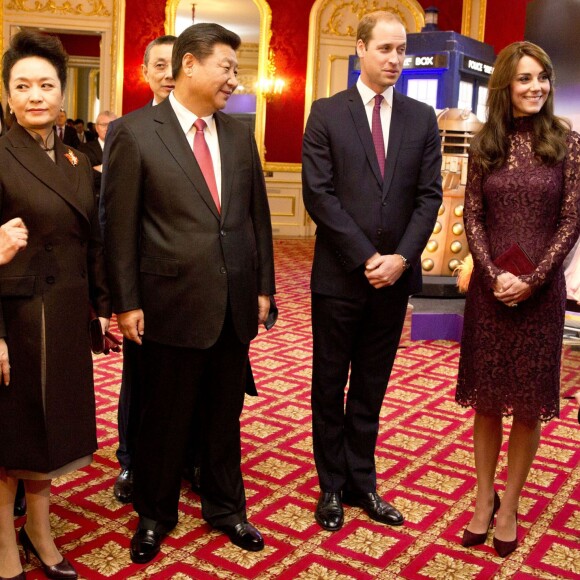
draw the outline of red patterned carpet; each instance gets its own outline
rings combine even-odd
[[[231,545],[222,534],[211,531],[201,518],[198,498],[183,484],[179,525],[163,545],[162,556],[146,567],[130,563],[128,545],[137,520],[134,511],[114,500],[111,487],[118,470],[116,459],[116,410],[121,368],[121,356],[95,357],[100,448],[91,466],[54,482],[52,522],[59,544],[84,578],[235,579],[303,579],[307,580],[398,579],[580,578],[580,427],[576,422],[576,404],[563,399],[561,418],[544,426],[541,446],[520,505],[520,548],[505,560],[498,558],[489,544],[466,551],[459,542],[472,508],[474,481],[471,444],[472,412],[458,407],[453,401],[459,345],[446,341],[410,342],[407,327],[383,408],[377,460],[380,492],[406,514],[407,525],[395,529],[373,523],[358,508],[346,508],[345,528],[334,534],[320,530],[312,518],[318,491],[311,453],[309,393],[311,346],[308,280],[312,249],[312,241],[278,240],[276,246],[280,320],[271,332],[262,331],[252,347],[252,362],[261,397],[248,399],[243,416],[243,462],[250,518],[263,531],[267,546],[261,553],[247,553]],[[562,395],[579,388],[580,353],[567,350],[564,357]],[[500,496],[506,476],[505,457],[498,476]],[[44,578],[38,569],[27,565],[29,579]]]

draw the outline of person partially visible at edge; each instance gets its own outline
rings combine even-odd
[[[119,443],[116,455],[120,465],[120,470],[114,482],[113,491],[115,498],[122,503],[128,503],[132,501],[134,480],[133,469],[133,462],[136,432],[138,425],[138,418],[140,414],[139,395],[142,390],[140,379],[140,347],[132,341],[123,337],[123,360],[122,377],[118,408],[118,429]],[[143,62],[141,66],[143,76],[148,83],[152,92],[152,98],[144,107],[155,106],[164,101],[175,86],[171,64],[173,47],[177,38],[172,35],[165,35],[153,39],[145,49]],[[100,203],[100,221],[103,229],[106,220],[104,204]]]
[[[261,534],[247,519],[244,487],[241,470],[240,417],[244,400],[249,344],[268,315],[271,295],[275,293],[272,229],[263,173],[252,128],[220,112],[238,84],[236,51],[241,41],[236,34],[214,23],[191,25],[176,40],[171,61],[176,88],[162,103],[127,114],[111,124],[105,150],[102,195],[104,200],[106,256],[117,320],[124,337],[142,347],[143,388],[146,392],[135,450],[133,504],[140,520],[131,541],[130,556],[135,563],[147,563],[158,554],[163,539],[177,524],[181,479],[188,440],[197,407],[202,421],[201,500],[203,518],[243,550],[258,551],[265,545]]]
[[[40,562],[45,575],[50,578],[77,578],[75,568],[60,552],[52,538],[49,514],[51,480],[90,464],[93,452],[97,449],[93,369],[88,329],[90,304],[100,318],[103,329],[107,328],[111,311],[102,246],[92,185],[91,167],[85,155],[62,144],[52,129],[63,102],[68,58],[59,40],[55,37],[24,29],[12,37],[2,60],[2,79],[15,120],[9,132],[0,139],[0,222],[20,217],[29,227],[28,246],[0,268],[0,544],[0,578],[24,578],[14,531],[13,507],[18,479],[24,479],[28,508],[27,519],[18,536],[28,562],[33,553]]]
[[[305,206],[318,228],[311,277],[313,348],[312,409],[314,457],[321,491],[314,517],[321,527],[332,532],[341,529],[344,519],[343,503],[362,507],[371,519],[389,525],[403,525],[404,516],[378,494],[375,464],[375,450],[379,426],[379,416],[403,327],[409,295],[421,290],[420,256],[432,232],[442,198],[440,136],[433,108],[396,92],[393,88],[403,69],[406,46],[406,31],[399,17],[390,11],[365,14],[358,25],[356,47],[362,73],[355,87],[313,103],[303,141],[303,193]],[[350,369],[350,382],[345,407],[344,398]]]
[[[516,42],[503,49],[498,56],[488,89],[488,120],[471,142],[464,217],[467,236],[474,263],[474,267],[467,294],[456,397],[460,405],[474,407],[474,451],[477,483],[474,513],[464,532],[462,543],[467,547],[483,544],[497,514],[493,544],[499,556],[506,557],[518,547],[518,502],[539,445],[541,420],[546,422],[559,415],[560,364],[566,299],[566,291],[562,263],[575,243],[580,231],[580,136],[571,130],[567,122],[554,115],[554,70],[549,57],[542,48],[529,42]],[[536,266],[530,274],[516,275],[497,267],[493,261],[516,242]],[[501,500],[494,485],[503,432],[502,419],[505,415],[513,417],[507,452],[507,479]]]

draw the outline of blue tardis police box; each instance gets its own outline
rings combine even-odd
[[[408,34],[406,55],[401,76],[395,86],[398,91],[430,105],[437,109],[451,108],[470,109],[483,121],[485,117],[485,104],[487,96],[487,83],[492,72],[495,55],[492,46],[452,31],[428,31]],[[360,74],[360,64],[357,56],[353,55],[349,57],[348,87],[354,85]]]

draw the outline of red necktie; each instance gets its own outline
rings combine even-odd
[[[372,117],[372,137],[379,165],[381,176],[384,177],[385,161],[385,150],[381,119],[380,114],[381,103],[384,97],[378,94],[374,96],[375,102]]]
[[[204,136],[204,131],[207,125],[203,119],[199,118],[193,123],[196,130],[194,138],[193,151],[214,201],[219,214],[221,209],[211,154]]]
[[[62,142],[63,138],[63,128],[61,127],[57,127],[58,133],[58,135]]]

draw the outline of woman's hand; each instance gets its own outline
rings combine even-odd
[[[10,382],[10,369],[8,349],[5,339],[1,338],[0,341],[0,384],[3,383],[8,386]]]
[[[506,272],[499,275],[494,286],[494,296],[505,305],[510,307],[517,306],[518,303],[527,299],[531,296],[531,289],[529,285],[516,276],[508,272]]]

